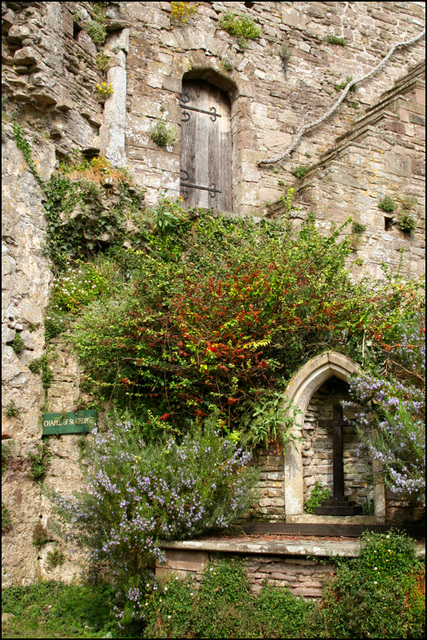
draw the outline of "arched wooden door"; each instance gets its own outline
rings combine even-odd
[[[231,148],[231,110],[229,98],[225,92],[205,81],[193,80],[183,80],[183,91],[180,98],[181,116],[181,194],[184,199],[184,206],[190,208],[197,207],[212,208],[224,211],[232,211]]]

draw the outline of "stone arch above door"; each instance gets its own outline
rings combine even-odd
[[[312,396],[330,377],[335,376],[341,380],[348,381],[351,375],[360,371],[359,365],[343,354],[331,350],[314,358],[305,364],[292,378],[287,387],[284,395],[294,403],[301,412],[297,417],[293,435],[301,436],[305,413]],[[297,443],[296,449],[291,443],[287,445],[285,453],[284,473],[285,491],[285,507],[286,521],[291,522],[297,520],[301,522],[303,517],[303,471],[301,443]],[[378,523],[385,523],[385,501],[384,488],[383,484],[377,484],[374,488],[375,516]]]

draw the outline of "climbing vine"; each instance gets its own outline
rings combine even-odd
[[[327,112],[323,116],[312,122],[302,126],[298,131],[294,140],[291,144],[281,155],[271,159],[263,159],[258,162],[259,165],[268,164],[274,164],[282,160],[291,154],[297,146],[305,132],[317,126],[328,119],[334,113],[350,91],[354,88],[356,84],[360,84],[375,74],[383,68],[396,50],[401,47],[409,46],[416,43],[425,36],[425,28],[421,33],[411,39],[394,44],[381,62],[365,75],[358,79],[349,81],[343,88],[343,92],[337,100]]]

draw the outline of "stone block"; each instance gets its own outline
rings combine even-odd
[[[299,586],[300,587],[292,588],[292,594],[300,596],[310,598],[321,598],[322,594],[322,589],[320,588],[314,588]]]
[[[414,175],[421,176],[425,176],[425,161],[423,160],[412,160],[412,172]]]
[[[286,574],[287,573],[272,572],[272,573],[268,575],[273,579],[282,581],[290,584],[292,583],[296,583],[298,579],[297,578],[296,576],[290,573]]]
[[[161,563],[156,560],[156,574],[157,572],[157,567],[166,568],[170,570],[195,571],[201,571],[205,568],[209,561],[209,556],[208,552],[203,551],[187,550],[165,549],[166,563]]]

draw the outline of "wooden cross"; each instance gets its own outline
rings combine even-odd
[[[333,407],[333,415],[332,419],[319,420],[318,423],[319,427],[332,427],[333,431],[333,499],[340,499],[344,498],[344,479],[343,456],[343,414],[341,405],[335,404]]]
[[[333,431],[333,497],[323,502],[321,506],[316,508],[315,513],[319,515],[355,515],[361,512],[361,508],[353,502],[349,502],[344,495],[344,476],[343,453],[343,428],[344,422],[342,408],[340,404],[333,404],[333,419],[318,420],[319,427],[332,427]]]

